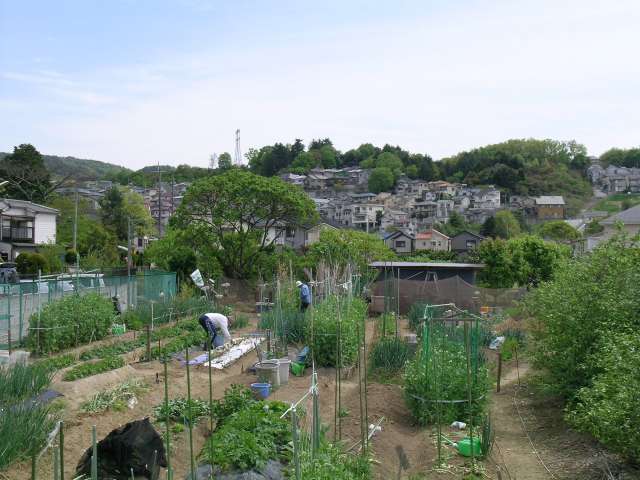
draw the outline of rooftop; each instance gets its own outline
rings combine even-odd
[[[23,208],[29,211],[41,213],[49,213],[56,214],[60,212],[56,209],[38,204],[24,200],[10,199],[3,198],[5,199],[0,199],[0,212],[9,208]]]
[[[626,225],[640,225],[640,205],[637,205],[628,209],[611,216],[599,222],[604,225],[612,225],[619,221]]]
[[[434,262],[414,262],[392,261],[377,261],[369,264],[370,267],[375,268],[432,268],[465,269],[481,269],[485,266],[484,264],[462,263]]]
[[[535,198],[535,201],[536,205],[564,205],[565,203],[564,198],[561,196],[540,196]]]

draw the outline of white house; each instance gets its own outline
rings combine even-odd
[[[0,199],[0,254],[3,260],[13,261],[22,252],[35,250],[38,245],[56,244],[56,229],[58,210],[23,200],[7,199]]]
[[[450,238],[446,235],[434,229],[429,229],[431,230],[415,234],[415,250],[418,251],[428,250],[435,251],[450,251]]]

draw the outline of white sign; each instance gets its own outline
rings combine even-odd
[[[201,272],[197,269],[190,275],[193,281],[197,286],[201,288],[204,287],[204,281]]]

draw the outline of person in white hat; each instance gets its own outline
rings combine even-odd
[[[304,313],[311,303],[311,293],[310,289],[308,285],[300,281],[296,281],[296,285],[300,290],[300,309]]]

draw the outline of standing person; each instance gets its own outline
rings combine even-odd
[[[310,289],[308,285],[300,281],[296,281],[296,285],[300,290],[300,308],[302,312],[306,311],[311,303],[311,293]]]
[[[228,328],[229,324],[229,320],[226,316],[219,313],[206,313],[199,317],[198,321],[209,337],[208,341],[205,344],[205,350],[208,350],[207,346],[211,345],[211,348],[216,348],[222,346],[226,342],[230,340],[231,338]]]

